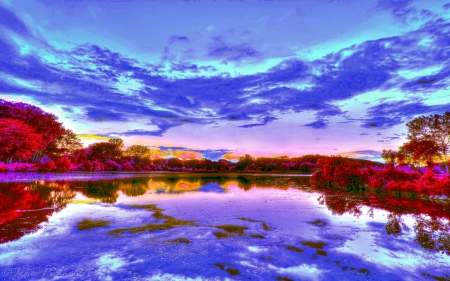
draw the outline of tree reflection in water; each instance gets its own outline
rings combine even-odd
[[[161,177],[121,179],[86,181],[15,183],[0,183],[0,243],[11,241],[38,229],[40,223],[45,222],[49,216],[65,207],[78,192],[89,198],[99,199],[104,203],[111,204],[117,202],[120,193],[130,197],[141,196],[147,193],[160,193],[211,192],[209,188],[201,189],[212,183],[226,191],[227,186],[234,185],[246,191],[256,188],[273,188],[284,190],[291,188],[300,189],[304,192],[317,192],[321,194],[318,200],[319,204],[326,206],[335,215],[342,215],[346,213],[359,217],[363,214],[362,207],[367,206],[372,217],[375,209],[381,209],[389,212],[388,221],[385,227],[387,234],[397,237],[401,235],[406,226],[403,222],[403,217],[410,214],[416,221],[414,229],[416,235],[415,240],[420,246],[429,251],[442,252],[450,255],[450,200],[438,200],[419,198],[408,198],[362,191],[354,192],[330,188],[316,188],[311,186],[308,177],[254,176],[243,175],[235,176],[230,175],[218,176],[213,175],[188,177],[179,175]],[[212,192],[220,192],[215,188]]]
[[[450,255],[450,200],[435,200],[428,198],[417,198],[399,197],[383,194],[378,194],[370,192],[348,192],[343,190],[326,188],[328,189],[318,189],[322,194],[318,199],[320,204],[324,205],[336,215],[351,214],[358,217],[362,214],[361,207],[366,206],[373,210],[374,208],[389,211],[388,221],[385,227],[387,234],[394,236],[400,236],[403,230],[408,227],[403,222],[402,216],[411,215],[415,220],[414,230],[416,235],[415,242],[425,249],[432,252],[442,252]]]
[[[43,222],[47,222],[49,216],[65,207],[77,193],[68,188],[66,184],[62,183],[43,184],[42,182],[35,182],[33,183],[2,183],[0,186],[0,243],[4,243],[18,239],[24,235],[39,229],[39,225]]]

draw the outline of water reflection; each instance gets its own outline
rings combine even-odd
[[[49,216],[65,207],[76,194],[76,192],[56,183],[46,184],[39,182],[33,183],[3,183],[0,187],[0,243],[5,243],[19,238],[26,234],[34,231],[38,229],[40,223],[48,221]]]
[[[319,204],[324,205],[335,215],[342,215],[346,213],[359,217],[363,214],[362,209],[365,206],[370,208],[369,213],[373,215],[374,209],[381,209],[389,212],[388,221],[385,227],[387,233],[393,237],[399,237],[407,227],[403,220],[404,217],[408,215],[414,218],[415,222],[414,226],[415,238],[415,242],[425,249],[431,252],[443,252],[450,256],[450,204],[449,200],[435,200],[428,198],[410,198],[390,196],[385,194],[380,194],[364,192],[350,193],[342,190],[332,189],[319,189],[322,194],[319,198]]]
[[[389,214],[385,229],[387,234],[394,239],[403,235],[403,231],[407,229],[404,219],[408,215],[414,218],[415,222],[414,226],[415,242],[425,249],[432,252],[441,252],[450,255],[450,202],[443,200],[435,200],[420,198],[404,198],[366,192],[351,193],[337,189],[320,189],[312,188],[307,177],[236,176],[199,176],[195,177],[167,176],[162,177],[119,179],[111,179],[91,181],[62,181],[50,182],[38,181],[31,183],[1,183],[0,189],[0,243],[5,243],[19,238],[38,229],[40,224],[47,221],[49,216],[63,209],[77,194],[109,204],[116,203],[121,194],[128,197],[135,197],[147,194],[180,194],[194,192],[205,192],[222,193],[227,192],[229,186],[236,186],[246,191],[256,188],[273,188],[284,190],[295,188],[302,192],[315,192],[320,194],[318,200],[321,205],[325,206],[335,215],[340,216],[346,214],[350,214],[356,217],[363,215],[363,210],[368,207],[370,216],[377,210],[386,210]],[[326,222],[318,220],[311,223],[318,226],[325,226]],[[227,235],[230,233],[221,231]]]

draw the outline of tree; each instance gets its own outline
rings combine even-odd
[[[60,136],[55,139],[48,145],[46,151],[45,149],[45,153],[49,156],[54,159],[61,157],[68,156],[73,156],[74,152],[82,148],[82,144],[80,140],[77,136],[72,130],[63,128],[63,132]]]
[[[441,115],[436,114],[428,116],[421,116],[412,120],[408,124],[407,122],[408,132],[407,139],[411,141],[428,141],[433,143],[439,148],[434,156],[442,156],[444,161],[445,167],[448,174],[449,171],[447,159],[447,156],[449,152],[450,140],[450,112],[446,112],[445,114]]]
[[[440,157],[439,148],[435,142],[430,140],[412,140],[406,143],[405,143],[399,148],[399,152],[404,158],[408,159],[410,163],[419,166],[425,164],[429,167],[433,167],[433,158]]]
[[[51,142],[62,134],[63,134],[64,130],[62,123],[58,122],[56,116],[52,114],[44,112],[44,111],[37,107],[29,104],[17,102],[10,102],[0,99],[0,118],[7,118],[16,119],[21,121],[27,124],[33,128],[37,134],[41,135],[41,141],[40,145],[37,149],[45,149]]]
[[[108,140],[109,143],[114,144],[117,148],[122,150],[124,147],[124,141],[122,139],[118,138],[112,138]]]
[[[136,161],[138,163],[145,158],[148,159],[150,159],[151,154],[151,150],[147,147],[140,145],[132,145],[126,149],[125,154],[127,156],[133,157]]]
[[[92,160],[97,159],[105,163],[107,159],[116,160],[117,160],[123,155],[123,151],[121,149],[117,144],[118,143],[108,142],[102,142],[98,143],[94,143],[90,145],[89,144],[90,152],[89,158]]]
[[[0,159],[11,160],[15,158],[20,158],[26,160],[30,158],[34,151],[38,149],[42,141],[41,137],[33,128],[22,121],[14,119],[6,118],[2,118],[0,121]]]
[[[255,160],[251,155],[247,154],[246,154],[243,156],[239,157],[239,160],[237,164],[236,165],[236,169],[239,170],[245,170],[247,167],[248,166],[252,164]]]

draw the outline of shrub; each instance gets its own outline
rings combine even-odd
[[[71,163],[70,159],[66,157],[61,157],[63,158],[60,158],[55,162],[56,170],[62,172],[66,172],[70,170]]]
[[[7,172],[9,170],[7,166],[3,163],[0,163],[0,172]]]
[[[44,163],[40,163],[36,164],[37,168],[38,168],[38,172],[47,172],[54,171],[56,167],[56,166],[53,160],[51,160],[49,161]]]
[[[357,190],[361,187],[364,188],[365,184],[365,179],[363,174],[360,168],[361,164],[357,162],[346,161],[337,165],[334,170],[334,174],[332,180],[334,184],[340,187],[345,187],[350,190]]]
[[[298,170],[303,173],[309,173],[313,172],[314,168],[315,170],[316,165],[312,163],[306,162],[304,162],[300,164]]]
[[[91,161],[87,160],[83,162],[82,165],[82,170],[87,171],[92,171],[93,169],[93,165]]]
[[[129,161],[124,161],[122,164],[122,170],[127,171],[134,171],[135,169],[131,164]]]
[[[109,159],[107,159],[105,164],[104,165],[105,170],[115,171],[119,171],[123,169],[122,168],[121,165],[120,165],[113,160]]]

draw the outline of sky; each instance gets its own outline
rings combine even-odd
[[[444,0],[220,0],[0,0],[0,99],[30,103],[56,115],[66,128],[73,130],[86,145],[113,137],[122,138],[127,146],[134,144],[144,145],[174,154],[181,152],[213,159],[232,159],[248,153],[254,156],[298,156],[306,154],[338,155],[379,160],[382,149],[395,149],[406,141],[406,123],[419,115],[442,114],[450,109],[450,1]]]

